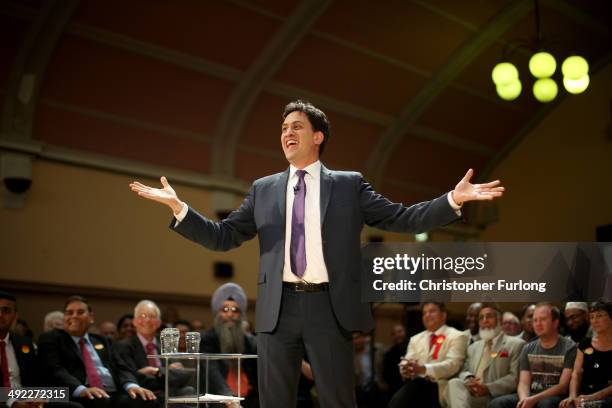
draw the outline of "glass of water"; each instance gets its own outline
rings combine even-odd
[[[199,332],[187,332],[185,335],[186,348],[186,352],[189,353],[199,353],[200,341],[201,337]]]
[[[162,330],[160,335],[161,345],[161,350],[162,354],[177,353],[178,351],[178,347],[180,336],[180,331],[176,328],[166,328]]]

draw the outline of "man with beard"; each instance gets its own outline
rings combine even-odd
[[[479,314],[482,304],[477,302],[471,304],[468,308],[466,313],[465,324],[466,329],[464,332],[468,337],[468,346],[479,340],[480,340],[479,333]]]
[[[247,299],[244,290],[238,285],[234,283],[226,283],[218,288],[213,294],[211,302],[211,310],[216,313],[213,327],[202,335],[200,351],[204,353],[219,353],[258,354],[254,337],[243,330],[243,314],[247,309]],[[208,377],[205,372],[201,377],[202,381],[208,378],[208,388],[207,392],[212,394],[240,396],[246,399],[241,404],[246,408],[258,407],[256,359],[243,359],[240,368],[240,378],[238,374],[237,360],[209,360],[208,365]],[[238,380],[240,384],[240,395],[238,395]],[[206,365],[203,365],[202,370],[206,370]]]
[[[577,344],[590,334],[589,333],[590,328],[587,303],[583,302],[567,302],[564,311],[566,334]]]
[[[446,400],[450,408],[486,407],[493,397],[511,393],[515,391],[518,379],[518,368],[520,353],[525,343],[522,339],[507,335],[502,331],[501,320],[501,311],[496,304],[483,303],[479,313],[479,331],[480,339],[469,346],[467,358],[463,370],[458,377],[450,380],[446,389]]]

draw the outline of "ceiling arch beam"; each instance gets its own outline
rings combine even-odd
[[[462,71],[472,61],[489,45],[495,42],[498,38],[531,10],[532,4],[530,0],[513,1],[498,14],[460,49],[454,55],[447,64],[433,76],[425,86],[401,111],[395,121],[385,131],[369,157],[366,166],[366,173],[373,183],[380,181],[383,175],[388,161],[393,152],[411,127],[415,125],[416,121],[421,114],[435,99]]]
[[[245,120],[257,98],[267,83],[281,67],[299,42],[309,31],[312,26],[330,3],[330,0],[304,0],[292,13],[255,61],[250,66],[232,93],[219,121],[215,135],[215,141],[213,147],[213,155],[212,170],[213,174],[232,176],[234,172],[235,153]]]
[[[32,138],[33,117],[38,100],[39,92],[50,57],[62,33],[78,4],[78,0],[54,0],[46,2],[34,16],[29,25],[23,41],[11,68],[0,126],[0,137],[5,138],[28,140]]]

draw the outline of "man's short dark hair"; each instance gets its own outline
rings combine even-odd
[[[559,308],[550,302],[540,302],[536,304],[536,309],[540,307],[549,307],[551,311],[551,316],[553,321],[557,320],[558,321],[560,320],[560,316],[561,316]]]
[[[89,303],[88,299],[79,295],[74,295],[69,297],[66,301],[64,305],[64,311],[68,306],[68,305],[74,302],[81,302],[85,304],[86,304],[87,310],[90,314],[92,311],[92,309]]]
[[[589,313],[600,311],[606,312],[611,319],[612,317],[612,302],[611,302],[595,301],[597,302],[592,302],[589,306]]]
[[[432,300],[426,300],[422,302],[420,306],[422,312],[426,305],[431,304],[435,305],[439,308],[440,312],[447,312],[445,303]]]
[[[130,313],[129,314],[125,314],[118,319],[117,326],[118,329],[121,327],[125,320],[129,319],[132,320],[134,319],[134,315]]]
[[[330,136],[330,124],[326,115],[323,111],[319,109],[309,102],[301,100],[296,100],[286,105],[282,116],[283,120],[291,113],[295,111],[302,112],[306,114],[312,127],[315,132],[318,131],[322,132],[324,136],[324,140],[319,146],[319,158],[322,154],[326,144]]]
[[[16,297],[8,292],[0,291],[0,299],[5,299],[10,301],[14,303],[14,310],[17,311],[17,304]]]

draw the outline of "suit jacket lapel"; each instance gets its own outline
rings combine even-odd
[[[330,171],[326,167],[321,164],[320,183],[320,209],[321,227],[323,224],[331,196],[332,189],[333,183],[333,179]]]
[[[289,174],[289,167],[285,172],[281,173],[276,183],[276,200],[278,207],[278,209],[284,224],[286,219],[286,202],[287,186]]]
[[[146,351],[143,346],[138,336],[139,335],[135,335],[130,338],[131,343],[132,343],[135,355],[135,359],[137,363],[140,367],[147,366],[148,362]]]

